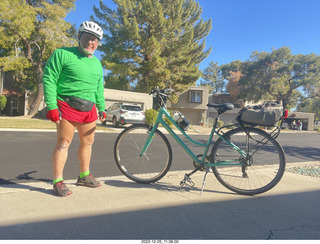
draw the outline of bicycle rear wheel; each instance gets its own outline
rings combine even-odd
[[[267,191],[274,187],[281,179],[284,173],[285,167],[285,160],[284,151],[277,141],[268,134],[262,130],[255,128],[248,127],[246,130],[250,136],[247,135],[242,128],[237,128],[226,133],[224,137],[237,146],[247,154],[247,158],[245,159],[225,142],[220,137],[214,144],[211,155],[211,162],[217,163],[222,161],[229,162],[230,165],[212,167],[213,172],[220,183],[230,190],[240,194],[249,195],[259,194]],[[238,167],[230,164],[241,163]]]
[[[149,135],[149,125],[134,125],[127,128],[119,134],[116,140],[114,148],[114,155],[116,163],[121,172],[127,177],[132,180],[139,183],[151,183],[159,180],[169,171],[172,161],[172,149],[166,137],[158,130],[156,130],[153,139],[146,152],[141,157],[140,155],[141,151],[144,146]]]

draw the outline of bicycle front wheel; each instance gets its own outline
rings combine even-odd
[[[116,163],[121,172],[128,178],[139,183],[151,183],[159,180],[169,171],[172,161],[172,149],[166,137],[158,130],[156,130],[150,145],[144,154],[141,157],[140,154],[149,136],[149,125],[134,125],[127,128],[119,134],[116,140],[114,148],[114,155]]]
[[[223,166],[216,166],[212,168],[214,174],[220,183],[230,190],[240,194],[249,195],[259,194],[267,191],[274,187],[280,180],[284,174],[285,166],[285,158],[283,150],[279,143],[268,134],[262,130],[255,128],[248,127],[246,129],[248,134],[241,128],[237,128],[226,133],[224,137],[246,153],[246,159],[242,156],[223,140],[219,138],[214,145],[211,154],[211,161],[218,164],[223,162]]]

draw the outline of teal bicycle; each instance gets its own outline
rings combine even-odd
[[[230,129],[231,125],[218,129],[217,125],[221,115],[225,112],[234,108],[232,104],[228,103],[224,104],[208,104],[208,107],[212,107],[216,109],[218,113],[213,126],[212,130],[206,143],[199,142],[194,140],[186,133],[185,129],[188,122],[185,120],[175,121],[166,108],[166,104],[170,91],[169,89],[155,89],[150,94],[154,95],[160,107],[158,115],[154,125],[139,124],[128,127],[121,132],[115,141],[114,150],[114,155],[116,163],[121,172],[128,178],[138,183],[150,183],[158,181],[168,172],[172,163],[172,149],[167,137],[157,128],[161,124],[186,152],[193,160],[194,170],[184,176],[180,183],[181,187],[185,185],[192,187],[194,184],[190,176],[199,171],[205,171],[202,189],[204,184],[207,173],[212,171],[219,182],[228,189],[239,194],[252,195],[263,193],[273,188],[281,179],[284,173],[285,167],[285,155],[281,145],[275,140],[281,131],[279,126],[272,133],[268,133],[260,129],[245,125],[241,123],[232,125],[238,127],[234,129]],[[196,155],[173,130],[164,119],[166,117],[178,129],[187,140],[199,147],[203,147],[203,154]],[[218,137],[217,141],[211,142],[215,133]],[[224,134],[223,129],[229,130]]]

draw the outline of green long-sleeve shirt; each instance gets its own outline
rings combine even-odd
[[[62,48],[56,49],[49,59],[46,65],[43,76],[44,92],[45,101],[49,110],[57,109],[57,99],[63,101],[62,96],[73,96],[91,101],[95,103],[99,111],[104,111],[105,105],[103,79],[103,70],[100,61],[95,56],[89,58],[80,53],[77,47],[66,47]]]

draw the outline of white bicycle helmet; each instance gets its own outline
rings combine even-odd
[[[101,40],[103,36],[103,31],[101,27],[97,24],[94,22],[90,21],[86,21],[82,23],[81,22],[79,29],[79,33],[84,32],[91,34],[95,36],[101,41]]]

